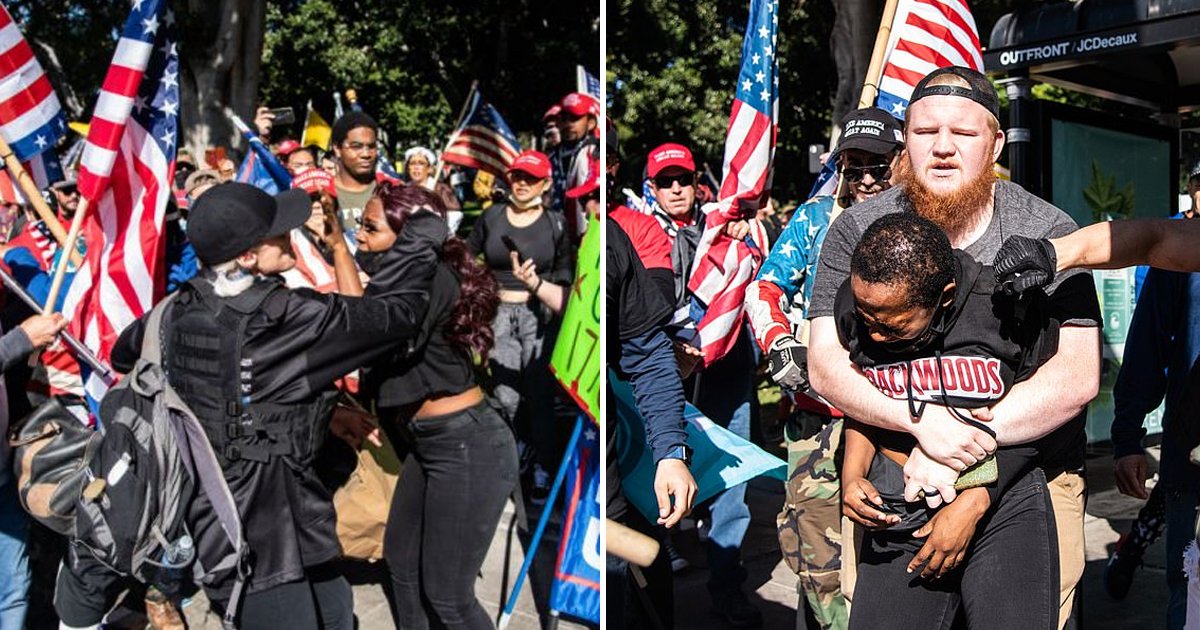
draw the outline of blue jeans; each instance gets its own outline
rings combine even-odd
[[[729,353],[698,376],[700,383],[692,404],[717,424],[748,440],[750,436],[751,398],[753,394],[754,358],[749,335],[743,330],[738,341]],[[741,562],[741,544],[750,524],[751,514],[745,498],[746,484],[741,484],[726,490],[712,499],[710,506],[711,526],[707,548],[710,575],[707,588],[715,598],[740,589],[748,576]]]
[[[0,566],[5,568],[6,577],[0,581],[0,628],[5,629],[12,628],[19,629],[24,627],[27,608],[27,598],[30,582],[26,544],[28,536],[28,524],[24,510],[19,504],[15,482],[8,474],[7,479],[0,483]]]
[[[1195,538],[1195,524],[1197,516],[1197,507],[1200,503],[1200,493],[1177,491],[1168,489],[1166,495],[1166,575],[1169,592],[1166,627],[1170,630],[1179,630],[1184,627],[1187,609],[1187,578],[1183,571],[1183,554],[1188,543]]]

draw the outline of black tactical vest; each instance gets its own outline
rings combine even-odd
[[[320,394],[315,401],[302,404],[279,404],[254,401],[252,360],[243,356],[247,323],[262,310],[280,306],[286,299],[286,291],[279,282],[259,281],[244,292],[234,297],[216,297],[210,281],[196,278],[183,287],[173,310],[170,324],[163,332],[168,380],[200,420],[223,468],[228,473],[247,462],[265,463],[278,456],[296,471],[308,467],[325,439],[337,395],[336,391]]]

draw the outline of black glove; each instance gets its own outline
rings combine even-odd
[[[994,262],[994,269],[996,281],[996,292],[1003,291],[1009,295],[1020,294],[1028,290],[1049,285],[1054,279],[1057,264],[1054,246],[1046,239],[1036,239],[1020,236],[1012,236],[1005,240],[998,252]]]
[[[768,372],[772,380],[783,388],[793,391],[806,391],[810,390],[807,367],[807,348],[800,344],[792,335],[784,335],[777,338],[771,345],[768,356]]]

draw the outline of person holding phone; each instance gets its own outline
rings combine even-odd
[[[556,337],[559,319],[553,311],[536,298],[546,283],[570,287],[574,277],[576,253],[562,215],[544,208],[544,195],[550,183],[551,167],[549,159],[542,152],[527,150],[518,155],[506,173],[511,192],[506,202],[490,206],[477,220],[467,241],[472,252],[482,256],[499,283],[499,310],[493,323],[495,346],[488,360],[497,398],[504,414],[514,426],[526,462],[532,459],[531,497],[535,503],[543,502],[549,491],[550,472],[556,464],[557,444],[552,402],[556,389],[548,364]],[[533,261],[539,271],[538,280],[531,289],[513,274],[510,249],[503,237],[508,238],[522,257]]]

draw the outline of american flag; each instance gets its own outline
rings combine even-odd
[[[979,36],[972,14],[965,0],[899,0],[893,28],[889,39],[886,60],[879,86],[878,106],[902,120],[911,94],[916,84],[927,74],[938,68],[952,66],[968,67],[981,72],[983,68]]]
[[[601,96],[600,81],[598,77],[592,74],[581,65],[577,65],[577,92],[585,93],[590,95],[598,102],[600,102]]]
[[[726,223],[743,218],[765,204],[769,195],[778,119],[778,61],[776,55],[778,16],[778,0],[752,0],[743,44],[741,69],[737,81],[725,146],[724,175],[717,201],[705,208],[706,222],[694,259],[688,287],[703,314],[697,321],[698,341],[706,366],[723,357],[734,346],[741,331],[745,290],[761,263],[766,243],[765,234],[757,221],[751,221],[751,236],[736,242],[722,232]]]
[[[25,170],[29,172],[38,188],[43,188],[63,177],[52,149],[66,130],[66,121],[59,101],[39,62],[8,11],[0,4],[0,133],[11,148],[16,158],[24,163]],[[5,186],[4,200],[23,204],[26,199],[15,184],[10,194]],[[48,160],[42,160],[44,152]]]
[[[87,255],[70,288],[63,311],[72,315],[71,331],[106,362],[119,333],[151,308],[165,290],[164,217],[175,165],[179,103],[178,64],[173,14],[167,9],[167,0],[133,0],[133,7],[123,29],[96,104],[80,166],[79,190],[89,206],[85,221]],[[107,387],[96,375],[85,373],[85,390],[93,400],[99,400]]]
[[[483,170],[499,177],[503,177],[507,168],[520,152],[520,142],[496,109],[484,101],[478,89],[473,89],[468,98],[468,112],[459,128],[453,133],[441,160],[446,162]]]

